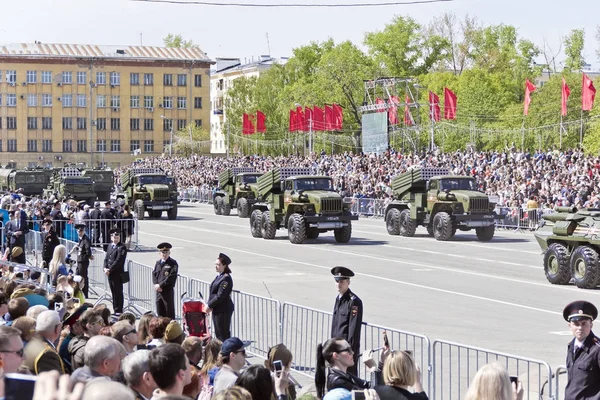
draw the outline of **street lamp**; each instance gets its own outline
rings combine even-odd
[[[170,125],[170,140],[169,155],[172,156],[173,135],[173,119],[171,118],[169,118],[163,115],[160,116],[160,118],[165,120],[169,120],[171,121]]]

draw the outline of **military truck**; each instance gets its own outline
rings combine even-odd
[[[395,200],[387,204],[385,212],[385,223],[389,234],[410,237],[414,236],[417,226],[425,226],[430,236],[434,236],[438,241],[448,241],[455,235],[457,229],[463,231],[475,229],[478,239],[482,241],[488,241],[493,238],[495,230],[495,221],[498,217],[494,211],[495,205],[489,199],[487,195],[477,190],[475,179],[465,176],[458,176],[450,175],[448,170],[443,168],[434,168],[416,167],[392,178],[392,188]]]
[[[36,168],[28,168],[21,170],[16,170],[12,168],[8,168],[0,169],[0,189],[6,191],[15,191],[20,189],[25,196],[38,196],[43,194],[43,192],[48,186],[53,173],[52,169],[38,167]]]
[[[231,208],[236,208],[240,218],[248,218],[250,215],[250,208],[257,200],[257,186],[256,182],[261,173],[257,173],[253,168],[241,167],[236,167],[232,168],[228,168],[219,174],[219,188],[213,195],[213,200],[214,210],[216,215],[230,215]]]
[[[315,239],[322,233],[333,230],[336,243],[346,243],[351,239],[352,229],[352,220],[357,220],[358,216],[352,215],[350,211],[350,203],[345,202],[339,194],[334,191],[332,179],[326,176],[312,176],[309,168],[276,168],[258,177],[257,183],[260,202],[253,203],[250,219],[251,235],[256,238],[274,239],[277,229],[283,228],[288,230],[288,237],[291,243],[298,244],[302,243],[307,239]]]
[[[553,213],[544,215],[539,226],[534,235],[543,251],[543,262],[546,278],[551,284],[564,285],[569,284],[572,279],[577,287],[589,289],[597,287],[600,283],[600,209],[578,209],[574,207],[556,207]]]
[[[124,172],[120,177],[121,192],[115,198],[123,198],[137,214],[138,220],[144,220],[146,210],[152,218],[160,218],[163,211],[167,211],[168,219],[173,220],[177,219],[178,205],[178,197],[177,186],[173,178],[166,175],[161,169],[155,168],[133,168]]]
[[[112,191],[114,187],[114,172],[110,169],[102,169],[98,168],[94,169],[84,168],[86,169],[82,169],[82,176],[86,177],[90,177],[94,184],[94,188],[97,194],[98,200],[106,201],[109,200]]]
[[[54,171],[47,188],[43,190],[43,198],[46,199],[53,197],[57,199],[72,199],[78,201],[84,201],[91,206],[97,198],[97,194],[94,189],[94,183],[90,177],[83,177],[80,169],[73,167],[66,167]]]

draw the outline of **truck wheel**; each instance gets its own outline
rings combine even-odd
[[[492,226],[484,227],[480,227],[475,229],[478,240],[483,241],[489,241],[493,238],[495,230],[495,225],[490,225]]]
[[[453,234],[452,220],[447,212],[439,212],[434,216],[433,223],[433,227],[434,237],[439,241],[446,241],[452,238]]]
[[[410,237],[414,236],[416,229],[416,221],[411,218],[409,209],[405,209],[400,212],[400,236]]]
[[[222,198],[222,204],[221,211],[222,215],[227,216],[229,216],[231,211],[231,203],[225,200],[225,198]]]
[[[215,197],[213,201],[214,210],[216,215],[221,215],[222,213],[222,208],[223,198],[220,196],[216,197]]]
[[[268,239],[270,240],[275,238],[277,228],[275,223],[270,220],[269,211],[264,211],[262,214],[262,227],[261,231],[263,239]]]
[[[433,237],[434,235],[433,227],[431,223],[429,223],[426,228],[429,235],[429,236]]]
[[[263,213],[262,215],[262,211],[257,209],[253,211],[250,217],[250,224],[252,237],[257,238],[261,238],[262,236],[261,228]]]
[[[547,280],[552,284],[565,285],[569,283],[571,278],[571,271],[569,267],[569,261],[568,250],[564,245],[557,243],[551,243],[544,255],[544,269]]]
[[[598,261],[598,254],[595,250],[588,246],[579,246],[572,252],[570,263],[572,275],[575,282],[576,286],[580,288],[589,289],[597,287],[599,282],[600,276]]]
[[[167,215],[169,220],[176,220],[178,212],[178,207],[179,206],[175,205],[171,209],[167,211]]]
[[[238,217],[241,218],[248,218],[250,213],[249,212],[249,204],[247,199],[245,198],[241,198],[238,200],[237,207]]]
[[[348,221],[348,225],[344,227],[337,229],[334,230],[334,236],[337,243],[347,243],[350,241],[352,233],[352,226],[351,221]]]
[[[308,228],[307,231],[307,238],[310,239],[317,239],[319,236],[319,232],[317,228]]]
[[[288,237],[291,243],[296,244],[300,244],[304,242],[307,238],[305,221],[303,215],[295,213],[290,216],[288,223]]]
[[[136,200],[134,204],[134,209],[137,215],[137,219],[139,220],[143,220],[145,215],[145,208],[142,200]]]
[[[386,220],[386,224],[387,230],[390,235],[400,235],[400,210],[393,208],[387,212]]]

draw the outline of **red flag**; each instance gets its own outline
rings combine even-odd
[[[374,103],[379,104],[385,104],[385,101],[384,100],[380,98],[376,98],[376,102]],[[385,112],[385,108],[379,108],[381,109],[377,109],[376,112]]]
[[[561,115],[563,116],[567,116],[567,102],[569,97],[571,93],[570,89],[565,80],[563,76],[562,81],[562,92],[561,111]]]
[[[406,95],[405,100],[404,120],[405,125],[409,126],[413,125],[412,117],[410,111],[409,105],[410,101],[410,99],[408,95]]]
[[[257,132],[261,133],[265,133],[266,131],[266,118],[265,114],[261,111],[257,111],[256,115],[257,127]]]
[[[343,111],[341,106],[337,104],[333,104],[333,129],[336,130],[342,130],[343,126]]]
[[[395,125],[398,124],[397,111],[397,105],[399,102],[399,98],[396,96],[391,96],[390,99],[390,104],[391,104],[388,111],[388,118],[391,125]]]
[[[304,111],[304,131],[309,132],[312,128],[314,131],[313,111],[311,108],[305,106]]]
[[[593,81],[585,74],[583,74],[582,93],[582,110],[586,111],[590,111],[592,109],[595,97],[596,91],[595,86],[594,88]]]
[[[249,121],[248,114],[243,113],[243,119],[242,134],[245,135],[249,134]]]
[[[534,85],[528,80],[526,80],[525,100],[524,105],[524,115],[528,115],[529,106],[531,102],[531,93],[533,93],[536,89],[535,85]]]
[[[256,133],[254,122],[255,120],[255,116],[253,115],[248,115],[248,133],[246,133],[250,135]]]
[[[298,106],[296,110],[297,118],[297,130],[299,131],[303,131],[305,127],[305,118],[303,110],[301,106]]]
[[[438,95],[430,91],[429,93],[430,111],[430,119],[437,121],[435,122],[440,121],[440,107],[439,103],[440,103]]]
[[[313,124],[314,130],[318,131],[322,131],[325,130],[325,126],[324,119],[325,121],[324,109],[317,106],[314,106],[313,111]]]
[[[325,105],[325,130],[328,131],[332,131],[333,129],[333,110],[331,106]]]
[[[457,102],[457,98],[456,94],[449,89],[444,87],[444,118],[450,120],[455,120],[456,118]]]
[[[293,132],[297,131],[297,116],[295,111],[291,110],[290,109],[289,126],[289,132]]]

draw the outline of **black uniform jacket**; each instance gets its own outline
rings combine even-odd
[[[381,385],[374,388],[378,395],[380,400],[428,400],[428,395],[424,392],[412,393],[409,391],[402,388],[393,386],[385,385]]]
[[[355,376],[342,371],[336,369],[330,368],[327,378],[327,390],[329,391],[338,388],[342,388],[346,389],[350,391],[355,390],[360,390],[370,388],[370,382],[365,381]]]
[[[89,238],[85,233],[79,240],[78,244],[79,248],[77,256],[77,261],[80,262],[87,262],[89,261],[92,254],[91,247],[91,242]]]
[[[153,272],[153,283],[154,285],[158,284],[163,291],[163,293],[171,291],[174,289],[178,273],[178,265],[176,261],[170,257],[165,261],[165,263],[161,265],[161,260],[158,260],[155,265]]]
[[[566,364],[568,372],[568,380],[565,392],[565,400],[594,399],[600,400],[600,339],[591,332],[584,342],[580,350],[574,353],[574,339],[569,343]]]
[[[48,232],[44,233],[43,245],[42,256],[43,259],[52,259],[54,250],[54,248],[60,244],[60,240],[54,228],[51,228]]]
[[[25,250],[25,235],[28,231],[27,226],[17,227],[17,223],[16,220],[11,220],[6,223],[5,228],[5,232],[7,237],[9,241],[9,246],[12,247],[18,246]],[[14,234],[20,231],[22,234],[18,236]]]
[[[106,256],[104,260],[104,268],[108,268],[110,271],[109,276],[113,277],[118,276],[124,272],[124,267],[126,259],[127,253],[127,249],[123,243],[119,242],[114,249],[112,243],[108,245]]]
[[[227,312],[233,312],[234,306],[230,296],[233,288],[233,281],[230,275],[226,273],[222,273],[216,277],[211,284],[210,289],[210,295],[207,303],[214,313]]]
[[[332,322],[331,338],[339,337],[346,339],[355,352],[359,351],[361,329],[363,314],[363,308],[362,301],[349,288],[341,298],[337,297],[334,308]]]

